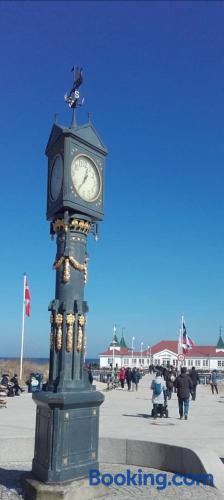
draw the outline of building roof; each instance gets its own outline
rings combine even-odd
[[[178,341],[176,340],[163,340],[159,342],[151,347],[151,354],[153,355],[166,349],[167,349],[177,354],[178,352]],[[144,351],[144,356],[147,356],[148,349]]]
[[[112,347],[116,345],[116,346],[120,346],[120,343],[119,342],[116,334],[115,333],[112,342],[111,340],[110,346]]]
[[[115,348],[113,349],[109,349],[109,348],[105,351],[100,353],[99,355],[102,356],[107,356],[111,357],[113,354],[114,351],[114,356],[122,356],[127,355],[128,357],[132,356],[132,349],[127,348],[120,348],[119,350]],[[133,357],[141,357],[141,352],[135,351],[133,351]],[[143,356],[144,356],[143,352],[142,355]]]
[[[216,348],[220,349],[224,349],[224,343],[221,335],[220,333],[219,339],[217,343]]]
[[[120,342],[120,347],[123,348],[127,348],[127,346],[124,338],[122,334],[122,336]]]
[[[185,353],[185,356],[190,358],[201,357],[210,357],[217,358],[224,357],[224,352],[216,352],[217,346],[207,345],[201,345],[197,346],[194,346],[189,350]],[[155,355],[161,352],[161,351],[168,350],[172,352],[177,355],[178,353],[178,340],[162,340],[156,344],[151,347],[151,355]],[[114,356],[123,356],[125,355],[131,358],[132,354],[132,349],[122,347],[118,351],[115,346],[114,351]],[[108,348],[109,349],[99,354],[102,356],[106,356],[111,357],[113,354],[113,350]],[[149,357],[150,353],[149,349],[147,349],[142,352],[142,357]],[[141,357],[141,352],[133,351],[133,357]]]
[[[185,353],[186,358],[187,357],[203,357],[207,356],[218,357],[224,355],[224,353],[220,352],[216,352],[217,347],[216,346],[208,345],[195,345],[189,350]],[[164,350],[168,350],[174,352],[172,353],[178,354],[178,341],[176,340],[163,340],[151,347],[151,354],[154,355]],[[147,355],[147,350],[142,354],[145,356]]]

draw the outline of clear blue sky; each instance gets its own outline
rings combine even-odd
[[[48,303],[54,298],[55,273],[52,269],[56,248],[49,236],[49,223],[45,220],[46,203],[47,163],[44,151],[52,125],[54,113],[59,113],[59,124],[70,125],[70,113],[62,99],[72,82],[71,68],[73,64],[83,66],[85,79],[82,89],[86,104],[78,117],[80,123],[85,123],[88,110],[92,114],[93,123],[109,150],[106,176],[105,219],[100,228],[100,240],[96,243],[89,237],[89,281],[84,295],[90,307],[88,318],[88,357],[94,356],[107,346],[112,337],[113,323],[119,324],[118,336],[123,326],[126,340],[130,345],[132,336],[136,338],[135,347],[139,349],[142,341],[145,348],[160,340],[177,338],[181,315],[185,315],[188,334],[198,343],[217,343],[219,325],[224,325],[224,33],[224,2],[134,2],[65,2],[1,2],[0,3],[1,195],[1,356],[18,356],[21,327],[23,272],[27,271],[32,298],[31,317],[25,320],[25,356],[49,356],[49,320]]]

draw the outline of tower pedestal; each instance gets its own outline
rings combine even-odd
[[[59,483],[71,480],[82,478],[87,476],[90,469],[98,467],[99,412],[99,408],[105,397],[93,387],[92,390],[85,390],[70,392],[41,392],[33,394],[33,399],[37,405],[36,418],[35,449],[32,470],[35,477],[40,480],[47,483]]]

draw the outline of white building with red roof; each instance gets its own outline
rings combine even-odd
[[[178,360],[178,340],[162,340],[149,348],[141,352],[133,350],[127,347],[122,347],[116,337],[116,342],[113,340],[107,350],[99,354],[101,368],[113,366],[122,367],[136,367],[147,368],[150,364],[157,365],[162,365],[166,366],[168,364],[177,366]],[[194,366],[199,370],[204,370],[208,371],[215,369],[220,370],[224,370],[224,343],[220,334],[218,342],[216,346],[210,345],[195,345],[184,355],[184,359],[182,361],[182,366],[186,366],[188,368]],[[121,343],[122,345],[124,342],[124,338]]]

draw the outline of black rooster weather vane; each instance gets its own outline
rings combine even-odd
[[[79,88],[80,86],[83,82],[83,68],[73,67],[71,71],[74,72],[74,82],[71,90],[69,94],[66,93],[64,97],[65,101],[68,103],[69,107],[73,109],[77,108],[77,106],[82,106],[84,103],[84,98],[80,99],[80,93]]]

